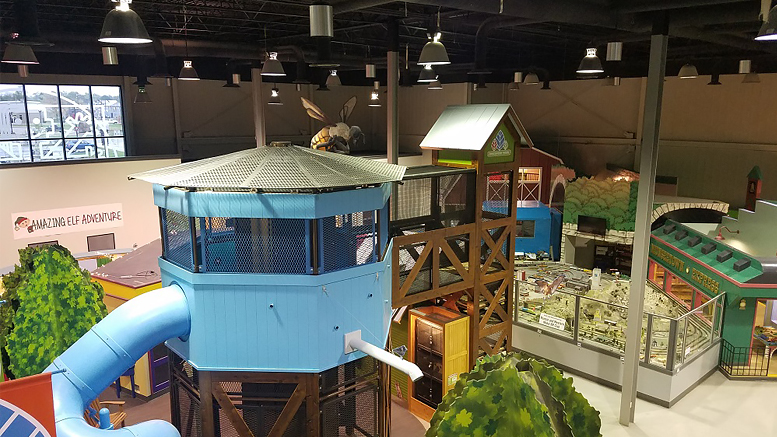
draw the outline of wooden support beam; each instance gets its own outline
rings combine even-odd
[[[200,371],[198,374],[199,381],[200,403],[200,414],[202,429],[202,433],[203,437],[215,437],[215,427],[212,390],[212,374],[208,371]]]
[[[290,424],[306,396],[306,383],[299,383],[292,394],[272,428],[267,437],[282,437]]]
[[[307,398],[306,405],[307,427],[308,437],[319,437],[321,432],[320,428],[319,383],[319,374],[310,374],[307,381]]]
[[[240,414],[219,382],[212,382],[212,393],[226,416],[240,437],[254,437],[254,435]]]

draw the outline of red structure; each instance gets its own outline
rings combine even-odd
[[[551,193],[551,168],[555,165],[560,165],[564,162],[559,158],[534,147],[522,147],[520,151],[520,166],[518,182],[518,196],[519,200],[534,200],[539,201],[549,206]]]

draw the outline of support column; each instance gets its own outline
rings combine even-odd
[[[214,412],[212,390],[212,374],[208,371],[200,371],[198,374],[198,386],[200,394],[200,412],[202,436],[205,437],[215,437],[215,429]]]
[[[387,78],[387,161],[391,164],[398,164],[398,96],[399,74],[398,54],[399,48],[399,29],[397,20],[393,19],[388,24]],[[397,185],[392,183],[392,190],[391,197],[393,205],[396,205],[397,193]],[[391,210],[391,219],[395,220],[395,209],[392,205]]]
[[[668,43],[668,20],[665,14],[654,22],[653,34],[651,41],[650,61],[645,100],[644,121],[644,130],[642,142],[634,243],[627,325],[627,332],[619,421],[624,427],[634,422],[638,372],[645,290],[648,270],[648,261],[651,226],[651,215],[653,203],[658,151],[662,102]]]
[[[251,72],[252,82],[252,88],[253,108],[255,131],[255,136],[257,147],[261,147],[266,145],[265,109],[265,108],[262,90],[262,82],[261,69],[257,68],[252,68]]]

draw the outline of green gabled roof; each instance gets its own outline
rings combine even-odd
[[[722,241],[716,240],[672,220],[667,220],[666,224],[652,232],[653,236],[701,262],[740,283],[759,283],[756,279],[764,273],[761,263],[756,259],[734,248],[727,245]],[[750,266],[743,270],[738,272],[734,269],[734,263],[741,259],[747,259],[751,261]],[[735,256],[721,263],[717,259],[717,255],[724,250],[730,250]],[[717,248],[710,253],[705,255],[700,251],[707,243],[714,243]],[[688,245],[689,240],[695,236],[701,237],[701,242],[692,247]],[[687,236],[679,240],[675,239],[675,234],[681,231],[685,231]],[[664,229],[674,225],[676,229],[668,233],[664,233]]]
[[[763,176],[759,166],[754,166],[753,168],[748,175],[748,179],[753,180],[762,180]]]

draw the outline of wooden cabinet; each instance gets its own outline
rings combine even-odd
[[[409,381],[409,396],[408,407],[411,412],[424,420],[429,421],[444,395],[455,386],[460,374],[469,371],[468,362],[469,340],[469,317],[465,315],[436,306],[411,309],[409,320],[409,350],[408,359],[418,365],[425,375],[416,382]]]

